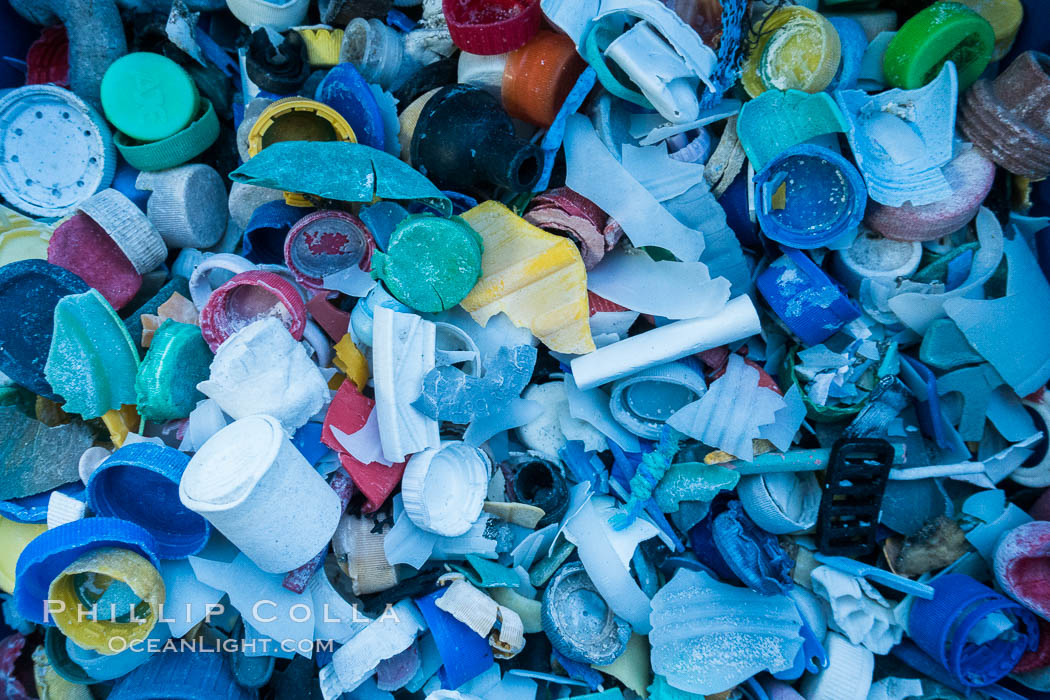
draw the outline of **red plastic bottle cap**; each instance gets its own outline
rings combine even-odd
[[[539,0],[443,0],[443,10],[453,42],[464,51],[480,55],[495,55],[515,50],[525,45],[539,29],[542,16]]]
[[[302,338],[306,324],[306,308],[302,297],[294,285],[275,273],[257,270],[251,270],[237,275],[212,292],[202,310],[200,322],[202,333],[213,352],[231,335],[255,321],[271,316],[279,319],[297,341]]]
[[[301,284],[312,290],[324,289],[324,278],[354,266],[366,271],[370,269],[371,258],[375,247],[374,239],[364,223],[357,217],[349,213],[335,210],[323,210],[309,214],[298,221],[290,230],[285,240],[284,251],[285,263]]]
[[[40,38],[30,46],[26,56],[26,84],[53,84],[69,89],[69,46],[65,27],[60,25],[43,28]]]
[[[72,272],[98,291],[115,309],[120,309],[132,300],[141,287],[142,278],[126,255],[101,226],[85,214],[77,213],[55,229],[48,244],[47,257],[48,262]]]

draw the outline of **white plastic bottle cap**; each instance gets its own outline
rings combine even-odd
[[[201,514],[259,567],[270,573],[287,572],[304,564],[325,548],[335,532],[342,510],[338,496],[292,444],[276,419],[265,415],[255,415],[235,421],[212,436],[191,459],[180,481],[180,499],[185,506]]]
[[[462,442],[448,442],[437,448],[429,448],[412,456],[408,461],[402,481],[402,497],[406,515],[421,529],[443,536],[455,536],[465,534],[481,514],[490,476],[490,461],[483,451]]]
[[[84,201],[77,207],[79,211],[88,216],[108,234],[127,257],[139,274],[149,272],[163,263],[167,256],[167,248],[159,233],[150,221],[135,204],[122,193],[114,189],[105,189]]]
[[[280,32],[303,23],[310,5],[310,0],[277,0],[273,1],[265,0],[227,0],[227,5],[230,11],[236,18],[249,27],[264,25],[272,27]]]
[[[139,174],[136,181],[136,189],[152,191],[147,204],[147,215],[167,245],[174,248],[209,248],[219,241],[225,231],[228,217],[227,196],[222,177],[211,167],[201,164],[192,164],[162,171],[144,171]]]

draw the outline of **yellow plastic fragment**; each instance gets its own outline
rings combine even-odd
[[[349,334],[345,334],[339,342],[334,345],[335,355],[332,364],[351,379],[359,390],[363,390],[370,376],[370,370],[365,357],[353,342]]]
[[[482,278],[460,305],[483,327],[493,315],[504,312],[516,326],[529,328],[551,351],[582,355],[596,349],[590,331],[585,268],[579,251],[569,239],[548,233],[530,224],[497,201],[486,201],[461,215],[483,238]]]
[[[296,27],[295,30],[302,38],[306,47],[308,60],[313,68],[331,67],[336,65],[339,61],[339,53],[344,34],[344,29],[337,29],[324,25],[317,25],[309,27]]]
[[[41,700],[93,700],[94,696],[88,686],[72,682],[60,676],[53,668],[43,645],[39,645],[33,652],[32,657],[34,672],[34,680],[37,697]]]
[[[650,646],[646,637],[633,633],[628,642],[625,652],[609,665],[603,666],[592,665],[592,668],[615,678],[643,698],[648,698],[648,687],[652,681],[652,676],[650,666]]]
[[[992,61],[999,60],[1008,53],[1013,44],[1023,19],[1024,10],[1020,0],[956,0],[975,11],[991,24],[994,34],[995,43],[992,57]]]
[[[47,529],[47,524],[21,523],[0,516],[0,590],[10,594],[14,591],[16,566],[18,558],[29,542]]]
[[[17,212],[4,206],[0,206],[0,266],[25,259],[46,259],[48,243],[52,233],[52,227],[24,216]]]
[[[81,647],[107,656],[119,653],[135,642],[146,639],[156,624],[158,608],[165,602],[165,584],[158,570],[144,557],[129,550],[109,547],[91,551],[78,558],[51,582],[47,599],[52,602],[52,617],[56,625],[68,638]],[[77,574],[95,574],[96,581],[110,579],[124,582],[148,608],[142,615],[129,608],[116,610],[116,615],[130,618],[125,622],[90,618],[90,607],[81,602],[76,589]],[[99,609],[99,617],[109,613]]]
[[[134,405],[123,405],[119,410],[111,409],[100,417],[110,434],[111,440],[116,448],[121,447],[126,439],[129,432],[138,431],[140,423],[140,418]]]

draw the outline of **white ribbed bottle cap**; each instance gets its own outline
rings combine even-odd
[[[133,265],[139,274],[149,272],[165,261],[168,251],[163,239],[150,221],[133,202],[117,190],[111,188],[100,191],[79,205],[78,210],[94,220],[114,241]]]
[[[481,513],[488,486],[490,463],[484,452],[463,442],[449,442],[437,448],[429,448],[412,456],[408,461],[402,481],[402,499],[406,514],[421,529],[443,536],[456,536],[466,533]]]
[[[750,518],[764,530],[773,534],[784,534],[801,532],[816,525],[821,496],[820,486],[812,472],[796,473],[774,473],[742,477],[738,486],[738,493],[745,510]]]
[[[228,217],[227,195],[222,178],[213,168],[203,164],[191,164],[163,171],[143,171],[137,176],[136,189],[153,191],[147,203],[147,215],[167,245],[173,248],[207,248],[217,243],[225,231]]]
[[[802,693],[807,700],[866,700],[872,683],[874,664],[874,656],[872,652],[863,647],[853,644],[837,632],[829,632],[825,640],[825,646],[829,663],[827,668],[815,675],[809,675],[802,681],[801,688]]]
[[[249,27],[265,25],[282,31],[303,23],[310,5],[310,0],[289,0],[285,2],[269,2],[265,0],[227,0],[227,5],[230,11],[236,18]]]

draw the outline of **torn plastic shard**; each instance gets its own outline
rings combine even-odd
[[[651,643],[653,670],[666,678],[674,688],[705,695],[713,694],[731,687],[762,671],[777,672],[791,667],[803,641],[799,631],[803,622],[794,603],[784,595],[765,596],[755,592],[718,582],[705,573],[683,569],[678,570],[672,580],[657,593],[653,600]]]
[[[519,396],[531,378],[537,355],[535,348],[527,345],[501,347],[487,365],[484,377],[471,376],[452,366],[436,367],[424,375],[421,396],[413,405],[426,415],[436,419],[466,424],[477,418],[484,418],[499,412],[511,401]]]
[[[403,313],[381,306],[374,309],[373,348],[373,375],[375,384],[376,408],[385,459],[391,462],[400,462],[407,455],[432,447],[439,447],[438,421],[419,412],[412,404],[418,398],[423,377],[435,367],[435,351],[436,333],[435,324],[412,314]]]
[[[92,438],[90,431],[82,422],[74,421],[68,424],[50,427],[25,415],[15,407],[0,407],[0,501],[6,501],[48,491],[78,479],[78,461],[81,454],[91,446]]]

